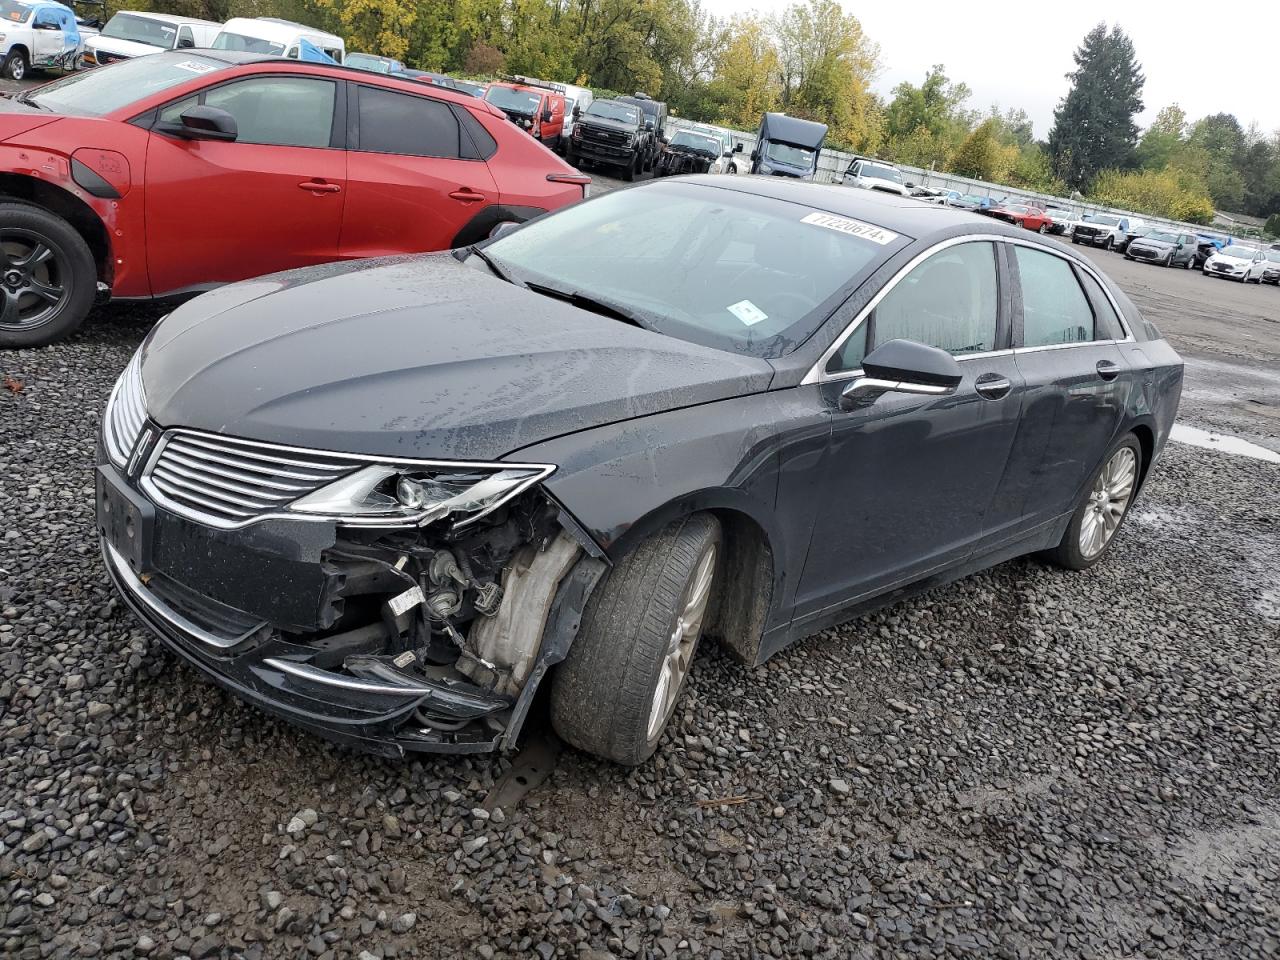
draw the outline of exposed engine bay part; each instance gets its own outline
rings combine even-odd
[[[532,546],[523,547],[503,573],[503,600],[495,615],[473,623],[471,633],[457,666],[461,672],[497,692],[509,695],[517,694],[527,679],[541,642],[549,613],[559,584],[580,554],[578,544],[569,534],[562,532],[545,549],[539,550]]]

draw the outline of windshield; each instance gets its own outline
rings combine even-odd
[[[767,358],[784,355],[808,338],[867,275],[908,241],[870,224],[819,213],[806,206],[751,194],[665,181],[638,189],[614,191],[534,222],[491,243],[484,251],[515,277],[610,302],[638,315],[646,326],[664,334],[729,351]]]
[[[372,55],[355,53],[347,56],[344,62],[346,66],[387,75],[390,71],[392,64],[390,60]]]
[[[863,176],[886,180],[899,184],[903,184],[903,179],[899,171],[893,168],[875,164],[864,164],[862,171]]]
[[[1280,263],[1280,250],[1269,249],[1265,253],[1266,259],[1271,262],[1276,263]]]
[[[775,141],[769,141],[766,148],[765,155],[770,160],[807,169],[811,167],[814,154],[813,150]]]
[[[23,3],[12,0],[0,0],[0,18],[9,23],[24,23],[30,16],[32,8]]]
[[[1120,222],[1120,218],[1114,216],[1104,215],[1086,215],[1083,219],[1091,223],[1107,226],[1117,226]]]
[[[540,95],[495,85],[490,87],[484,98],[501,110],[522,113],[531,116],[537,109],[541,100]]]
[[[223,31],[218,34],[212,45],[213,49],[249,52],[273,56],[282,56],[285,51],[285,46],[265,39]]]
[[[1145,239],[1175,244],[1179,241],[1177,235],[1169,232],[1157,230],[1149,231],[1145,236]]]
[[[687,131],[680,131],[671,139],[670,147],[682,146],[709,153],[719,156],[723,151],[719,141],[709,136]]]
[[[597,116],[622,122],[639,125],[640,121],[640,111],[636,107],[614,102],[604,101],[594,101],[586,111],[586,116]]]
[[[123,13],[116,13],[101,30],[101,36],[121,39],[169,49],[173,48],[177,30],[173,24],[149,18]]]
[[[1221,255],[1241,259],[1252,260],[1257,253],[1256,249],[1235,245],[1231,245],[1221,251]]]
[[[103,116],[153,94],[225,68],[227,64],[183,51],[179,51],[129,59],[113,65],[109,68],[71,74],[40,87],[28,98],[39,106],[57,113],[87,116]]]
[[[1003,204],[1004,210],[1015,213],[1024,214],[1031,212],[1028,206],[1020,204]]]
[[[455,87],[462,91],[478,97],[483,95],[485,88],[482,84],[460,80],[454,80]]]

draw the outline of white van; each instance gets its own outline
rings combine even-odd
[[[304,41],[339,63],[344,62],[345,44],[341,37],[296,22],[275,18],[233,18],[226,22],[212,44],[214,49],[248,52],[294,59],[309,59],[303,46]]]
[[[91,65],[105,65],[113,62],[175,49],[210,47],[223,25],[211,21],[159,13],[136,11],[121,11],[114,14],[98,33],[85,36],[84,63]]]

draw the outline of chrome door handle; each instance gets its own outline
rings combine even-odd
[[[980,376],[975,382],[975,391],[980,395],[989,400],[1000,400],[1010,392],[1012,384],[1009,379],[995,373],[988,373]]]
[[[1106,360],[1102,360],[1097,363],[1096,368],[1097,372],[1102,379],[1106,381],[1111,381],[1116,379],[1120,372],[1121,368],[1116,363]]]

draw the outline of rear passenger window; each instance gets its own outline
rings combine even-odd
[[[959,244],[933,255],[913,269],[884,297],[870,317],[874,347],[894,339],[908,339],[940,348],[957,355],[994,350],[998,310],[997,277],[994,246],[983,241]]]
[[[1123,327],[1109,300],[1098,281],[1087,273],[1080,271],[1079,275],[1088,295],[1097,321],[1095,335],[1097,339],[1122,339],[1126,336]]]
[[[361,85],[358,89],[359,129],[359,150],[365,151],[425,157],[456,158],[461,157],[459,124],[451,109],[443,102]]]
[[[1094,315],[1069,262],[1061,257],[1016,244],[1014,250],[1021,282],[1023,313],[1023,346],[1032,347],[1092,341],[1094,337]]]

